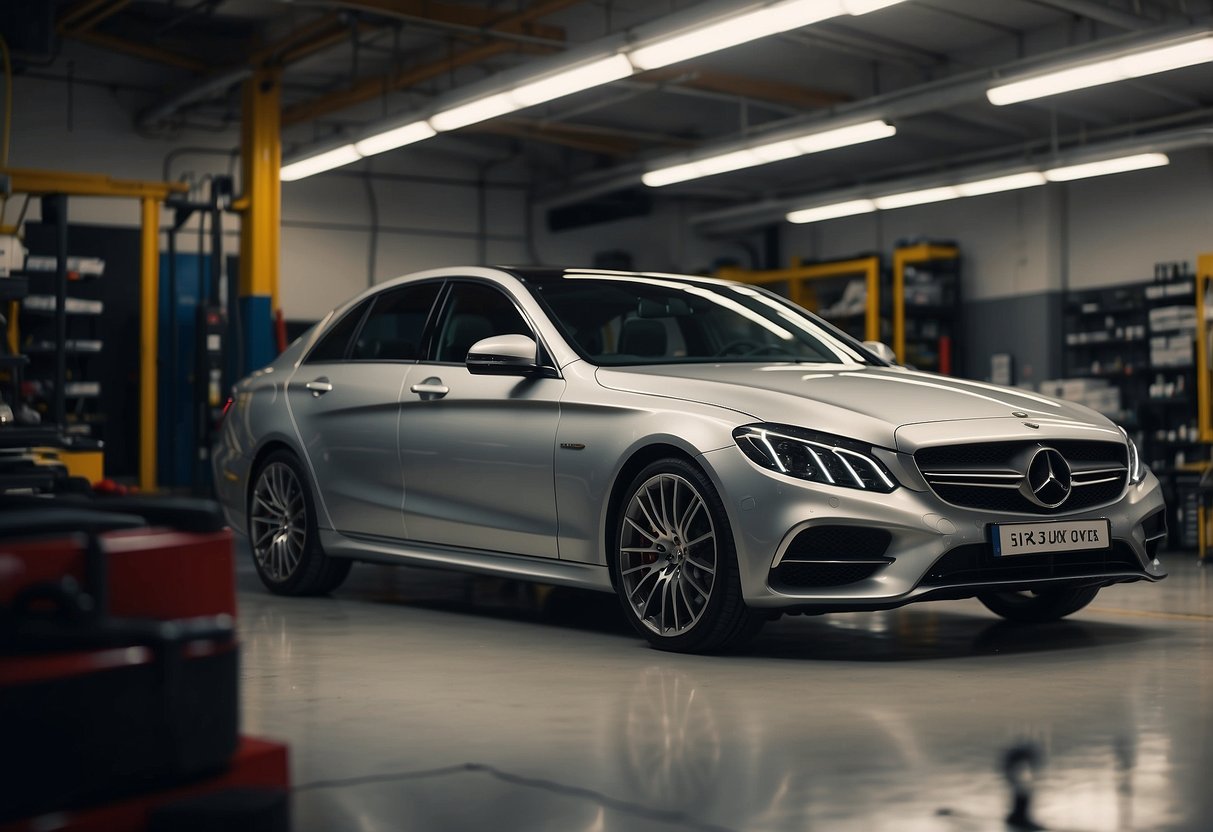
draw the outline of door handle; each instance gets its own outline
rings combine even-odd
[[[442,398],[450,392],[449,387],[443,385],[440,378],[429,378],[419,383],[415,384],[410,387],[410,391],[421,396],[423,400]]]
[[[333,390],[333,386],[326,377],[321,377],[305,384],[305,388],[312,393],[313,397],[318,397]]]

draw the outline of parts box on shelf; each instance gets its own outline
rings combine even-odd
[[[891,306],[888,310],[893,324],[893,349],[899,360],[917,369],[949,375],[965,375],[962,363],[963,351],[958,348],[962,340],[960,307],[961,295],[959,248],[951,242],[922,242],[910,244],[900,244],[895,248]]]

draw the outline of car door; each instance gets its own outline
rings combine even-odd
[[[399,464],[397,441],[401,390],[408,372],[422,354],[422,340],[428,318],[442,282],[433,281],[389,289],[362,303],[349,313],[359,319],[351,326],[343,319],[315,348],[292,378],[289,389],[291,411],[320,496],[334,528],[340,532],[403,539],[402,505],[405,486]]]
[[[566,382],[559,378],[472,375],[464,365],[469,347],[483,338],[506,334],[536,335],[512,298],[500,286],[461,279],[450,284],[435,325],[428,359],[411,368],[402,397],[399,441],[405,480],[405,524],[410,540],[532,556],[558,558],[556,508],[553,468],[559,403]]]

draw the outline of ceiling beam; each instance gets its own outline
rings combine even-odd
[[[466,49],[450,57],[427,63],[402,71],[381,76],[362,78],[345,88],[310,99],[284,108],[282,115],[283,127],[308,122],[332,113],[376,98],[394,90],[410,87],[462,67],[476,64],[498,55],[519,51],[518,45],[502,41],[497,41]]]
[[[822,24],[811,28],[785,33],[779,36],[783,40],[792,42],[814,49],[819,48],[853,56],[866,61],[878,60],[918,69],[941,66],[947,63],[946,56],[898,43],[866,33],[862,34],[839,25]]]
[[[297,27],[278,39],[255,50],[245,59],[248,65],[254,67],[272,63],[287,65],[317,51],[349,37],[350,27],[341,14],[334,12],[329,12]]]
[[[286,126],[306,122],[342,109],[377,98],[391,91],[410,87],[464,66],[472,65],[498,55],[523,51],[547,50],[552,47],[531,46],[503,41],[490,41],[481,37],[476,45],[448,57],[390,74],[359,79],[345,88],[284,108],[282,124]],[[522,11],[503,16],[497,15],[488,28],[493,31],[518,31],[536,18],[572,5],[581,0],[540,0]],[[410,4],[415,0],[356,0],[391,5]],[[562,40],[563,30],[558,30]],[[422,1],[421,6],[430,5]]]
[[[143,126],[151,126],[175,114],[188,105],[226,94],[230,88],[251,76],[253,68],[267,65],[286,66],[350,37],[350,27],[340,14],[330,13],[318,17],[296,28],[282,37],[251,52],[244,64],[213,71],[207,77],[197,80],[144,110],[137,118]],[[361,30],[364,24],[355,24],[355,30]]]
[[[1159,23],[1146,17],[1112,7],[1095,0],[1023,0],[1027,2],[1097,21],[1128,31],[1139,31],[1156,27]]]
[[[469,132],[487,133],[543,142],[614,157],[629,157],[642,150],[656,146],[675,148],[689,144],[669,136],[660,136],[648,133],[574,124],[558,124],[517,117],[482,122],[469,128]]]
[[[78,33],[90,30],[98,24],[129,5],[130,0],[83,0],[70,7],[60,15],[56,23],[56,30],[61,36],[70,37]]]
[[[74,39],[113,51],[150,61],[197,72],[204,72],[210,67],[200,60],[168,50],[94,31],[85,31],[69,35]]]
[[[341,6],[391,18],[439,26],[466,32],[470,37],[497,38],[517,36],[543,41],[564,42],[564,32],[562,28],[535,22],[535,19],[574,4],[582,0],[545,0],[513,14],[506,14],[487,8],[424,0],[340,0]]]
[[[762,79],[692,67],[688,69],[680,68],[664,68],[648,72],[636,77],[639,81],[668,82],[678,86],[735,96],[741,98],[784,105],[800,110],[813,110],[837,105],[851,100],[850,96],[818,88],[802,86],[785,82]]]

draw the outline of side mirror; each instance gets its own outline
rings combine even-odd
[[[474,344],[469,351],[465,361],[469,373],[483,375],[528,376],[538,372],[537,349],[536,341],[524,335],[510,334],[486,338]]]
[[[889,346],[882,342],[878,341],[864,341],[863,346],[880,358],[892,364],[898,363],[895,353]]]

